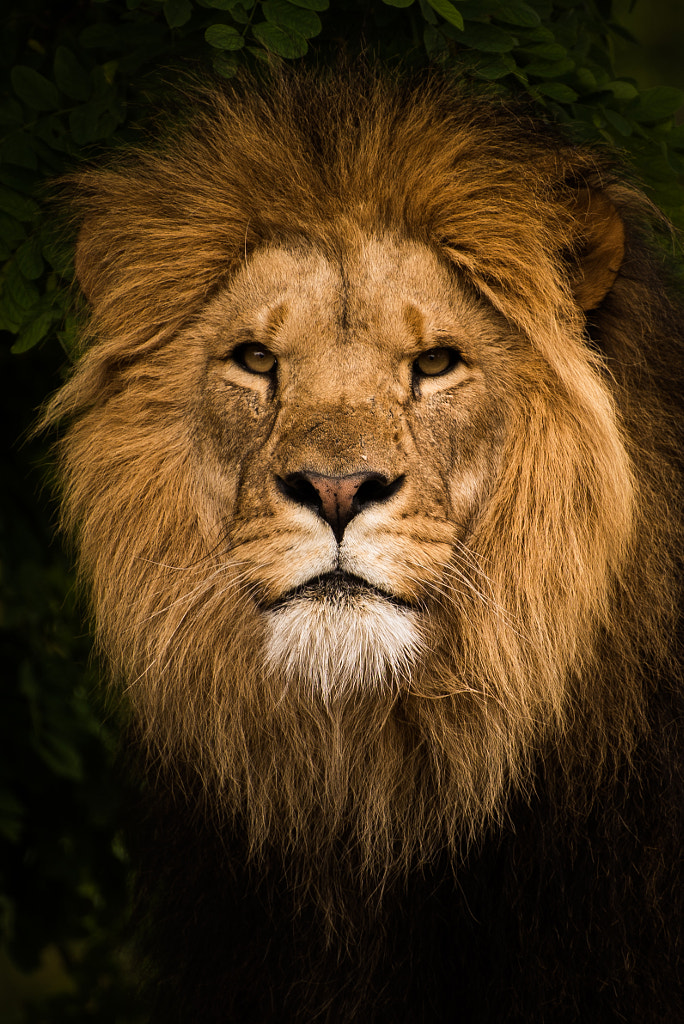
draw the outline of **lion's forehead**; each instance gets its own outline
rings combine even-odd
[[[453,333],[472,312],[464,295],[455,287],[447,266],[424,244],[409,240],[369,236],[326,251],[302,243],[295,246],[270,245],[255,252],[237,274],[221,299],[227,318],[269,345],[279,355],[279,346],[300,347],[304,355],[311,353],[311,339],[316,338],[318,351],[326,338],[335,344],[367,338],[385,349],[410,352],[425,347],[433,336]]]

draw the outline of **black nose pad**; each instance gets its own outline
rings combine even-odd
[[[339,544],[348,524],[355,516],[370,506],[387,500],[399,490],[405,479],[403,474],[390,481],[383,474],[372,472],[353,474],[340,477],[328,476],[310,472],[294,472],[284,478],[276,477],[278,487],[282,494],[292,501],[312,509],[330,525]]]

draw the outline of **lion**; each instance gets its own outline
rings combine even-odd
[[[127,756],[145,782],[131,837],[146,944],[156,976],[153,1020],[181,1022],[661,1021],[683,1019],[681,956],[681,679],[678,639],[682,321],[657,239],[662,220],[610,157],[581,148],[514,105],[469,94],[440,75],[414,81],[368,72],[284,74],[266,83],[204,88],[158,142],[74,175],[69,188],[79,228],[75,270],[91,311],[81,361],[47,408],[45,424],[62,424],[59,455],[64,530],[73,539],[99,645],[126,716]]]

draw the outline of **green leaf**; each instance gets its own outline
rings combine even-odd
[[[314,11],[323,11],[328,9],[329,5],[329,0],[291,0],[289,1],[299,7]],[[409,0],[409,3],[405,3],[401,6],[409,6],[414,0]]]
[[[41,251],[41,247],[39,239],[35,236],[26,240],[18,249],[16,253],[16,259],[18,267],[24,277],[29,280],[36,280],[41,276],[44,266]]]
[[[11,348],[12,353],[19,354],[27,351],[34,347],[47,335],[51,327],[60,316],[59,311],[54,309],[39,314],[34,320],[21,330],[16,341]],[[59,772],[59,769],[54,769]]]
[[[468,24],[459,41],[477,51],[487,53],[498,53],[509,52],[517,46],[518,40],[505,30],[493,25],[486,23],[473,22]]]
[[[585,54],[591,62],[592,68],[596,73],[599,68],[605,72],[607,76],[606,81],[613,80],[614,76],[612,58],[607,48],[603,45],[598,45],[598,41],[594,38],[588,50]]]
[[[89,73],[85,70],[71,50],[64,46],[58,46],[55,53],[54,66],[55,78],[58,86],[65,95],[72,99],[80,101],[88,101],[92,92],[92,81]]]
[[[11,72],[11,81],[16,95],[32,109],[40,111],[57,109],[59,105],[59,94],[55,85],[33,68],[23,65],[16,65]]]
[[[428,24],[425,28],[423,34],[423,39],[426,52],[431,59],[438,61],[443,60],[448,52],[449,44],[442,31],[435,26]]]
[[[1,283],[1,309],[3,321],[8,324],[10,330],[15,330],[30,318],[30,311],[40,302],[40,294],[35,284],[27,280],[20,272],[16,260],[12,259],[4,267]]]
[[[231,8],[231,16],[233,20],[239,24],[248,25],[250,21],[251,16],[245,6],[237,2],[234,7]]]
[[[628,120],[618,112],[608,108],[602,108],[606,120],[623,136],[628,137],[632,135],[633,130],[632,126]]]
[[[610,91],[617,99],[624,100],[631,100],[638,97],[639,93],[636,87],[630,82],[622,80],[616,80],[603,87]]]
[[[637,148],[636,152],[638,165],[642,168],[645,177],[649,182],[651,186],[665,182],[672,182],[674,171],[667,157],[664,153],[657,154],[651,149],[644,151],[643,145]]]
[[[595,76],[590,69],[584,67],[576,68],[575,76],[578,83],[581,88],[587,91],[594,91],[597,86],[597,81]]]
[[[575,63],[571,58],[566,59],[553,62],[539,61],[533,61],[523,67],[523,69],[528,76],[544,78],[557,78],[575,69]]]
[[[81,326],[77,318],[72,316],[67,316],[65,320],[64,329],[57,332],[57,336],[64,351],[69,359],[74,363],[80,353],[81,337]]]
[[[567,58],[568,53],[565,47],[557,43],[544,43],[537,45],[529,46],[520,48],[520,52],[533,58],[540,61],[556,62]]]
[[[429,6],[428,0],[418,0],[419,5],[422,17],[429,26],[438,26],[440,23],[438,18],[432,7]]]
[[[413,4],[414,0],[382,0],[386,5],[397,8],[407,8]]]
[[[262,22],[253,26],[253,33],[255,37],[264,48],[273,53],[287,59],[291,59],[304,56],[308,49],[307,41],[301,36],[291,31],[287,31],[270,22]]]
[[[287,0],[265,0],[262,4],[262,11],[268,21],[290,33],[296,33],[306,39],[311,38],[319,34],[322,28],[321,20],[315,12],[295,7]]]
[[[495,7],[492,12],[497,19],[516,26],[534,28],[541,24],[541,20],[539,15],[535,10],[522,0],[498,0]]]
[[[574,103],[578,98],[578,94],[571,88],[563,83],[557,82],[549,82],[536,85],[534,90],[540,94],[548,97],[560,103]]]
[[[248,12],[254,5],[255,0],[202,0],[202,5],[212,9],[228,11],[230,12],[234,20],[241,24],[246,24],[249,20],[249,16]]]
[[[476,66],[476,72],[477,76],[488,81],[495,81],[515,71],[516,65],[512,58],[506,54],[502,54],[491,59],[478,62]]]
[[[463,30],[464,26],[463,16],[449,0],[426,0],[430,7],[450,24],[459,30]]]
[[[684,149],[684,124],[676,125],[667,132],[667,138],[669,145],[677,149]]]
[[[592,70],[595,76],[597,90],[600,91],[608,87],[609,84],[612,79],[611,75],[605,72],[603,68],[592,64]]]
[[[216,51],[212,57],[212,66],[217,73],[222,77],[226,79],[231,79],[236,75],[240,67],[239,62],[234,58],[230,56],[224,51]]]
[[[70,144],[66,127],[60,115],[54,114],[48,114],[37,119],[34,129],[34,133],[37,138],[43,141],[53,150],[64,153],[70,151]]]
[[[549,43],[553,43],[557,40],[553,31],[541,24],[538,28],[532,29],[525,33],[525,44],[529,46],[534,44]],[[544,16],[542,12],[541,16]]]
[[[189,0],[165,0],[163,9],[166,20],[170,28],[177,28],[187,23],[190,19],[192,15],[192,6]]]
[[[222,24],[214,24],[207,28],[204,35],[205,40],[213,47],[220,50],[237,50],[243,47],[244,43],[244,38],[234,27]]]
[[[31,221],[39,211],[38,205],[31,199],[5,187],[0,187],[0,210],[8,213],[20,221]]]
[[[628,42],[635,45],[639,45],[639,41],[632,32],[614,20],[610,24],[610,31],[624,39]],[[631,5],[633,8],[634,4]]]
[[[110,111],[105,111],[98,120],[96,139],[110,139],[114,134],[119,126],[120,120],[117,115]]]
[[[101,65],[97,66],[93,69],[92,75],[95,86],[96,94],[100,94],[105,90],[111,91],[110,87],[113,85],[119,65],[118,60],[111,60]]]
[[[73,255],[72,248],[63,240],[58,236],[44,243],[42,251],[43,256],[54,270],[62,277],[70,275],[73,271]]]
[[[69,125],[72,136],[77,145],[82,146],[92,143],[98,136],[98,126],[100,109],[98,105],[92,102],[85,105],[74,108],[69,115]]]
[[[273,63],[272,58],[274,55],[260,46],[246,46],[246,51],[258,61],[271,69]]]
[[[651,123],[665,119],[677,113],[684,103],[684,92],[674,87],[660,86],[646,90],[641,93],[638,105],[630,112],[637,121],[644,123]]]

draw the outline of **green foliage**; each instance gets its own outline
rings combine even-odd
[[[435,63],[480,91],[531,98],[542,113],[565,124],[577,141],[608,144],[627,153],[654,200],[684,227],[684,126],[675,123],[684,95],[672,87],[640,88],[636,81],[615,75],[613,41],[627,34],[617,19],[627,0],[88,0],[11,0],[0,35],[0,327],[9,339],[0,353],[0,373],[8,389],[3,408],[11,419],[4,436],[16,437],[18,417],[24,424],[55,381],[56,362],[78,356],[81,309],[73,283],[73,240],[60,224],[58,204],[48,202],[52,180],[81,161],[91,161],[133,135],[138,140],[151,112],[166,99],[173,78],[202,67],[226,79],[266,61],[335,62],[341,49],[349,58],[360,52],[412,68]],[[125,864],[113,839],[121,797],[110,775],[110,753],[88,695],[91,683],[64,561],[50,547],[44,518],[36,513],[20,470],[25,454],[10,457],[0,552],[0,641],[3,645],[5,703],[0,719],[0,935],[6,958],[0,957],[0,1008],[3,1004],[3,981],[56,956],[58,984],[42,988],[44,999],[16,998],[12,1022],[74,1021],[132,1024],[123,966],[111,938],[125,902]]]
[[[101,724],[102,710],[91,703],[97,675],[88,665],[89,643],[83,632],[66,561],[52,542],[50,524],[34,496],[41,477],[36,470],[27,476],[26,465],[44,457],[39,448],[15,445],[4,460],[0,507],[0,656],[2,660],[2,710],[0,714],[0,1020],[5,1024],[48,1024],[71,1021],[111,1024],[135,1023],[133,986],[124,980],[131,974],[113,938],[120,931],[127,901],[127,864],[116,834],[123,795],[111,767],[113,741]],[[11,354],[6,347],[0,351],[0,380],[2,384],[2,436],[13,437],[29,424],[35,406],[55,378],[57,349],[47,348],[39,367]],[[38,273],[37,253],[24,242],[16,257],[27,272]]]

